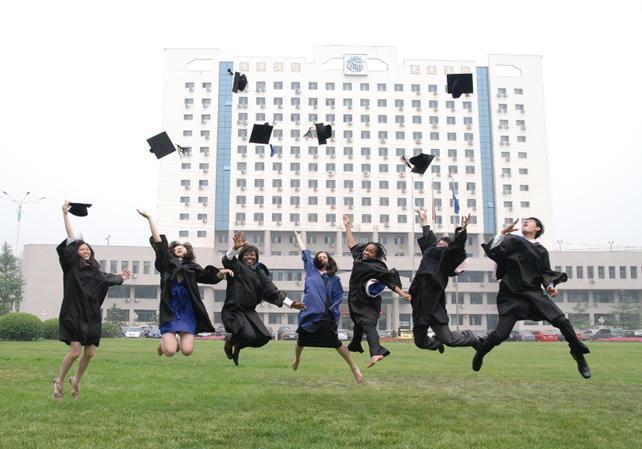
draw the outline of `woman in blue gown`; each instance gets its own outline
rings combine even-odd
[[[156,254],[155,266],[161,277],[161,297],[159,310],[160,316],[159,320],[162,337],[157,349],[159,356],[165,355],[170,357],[180,351],[186,356],[192,355],[194,344],[194,335],[201,332],[215,332],[199,292],[198,283],[215,284],[221,281],[226,274],[233,275],[230,269],[219,270],[212,266],[202,267],[196,263],[192,246],[188,243],[182,243],[175,241],[168,244],[166,236],[160,234],[150,214],[144,211],[137,211],[148,220],[152,234],[150,238],[150,243]]]

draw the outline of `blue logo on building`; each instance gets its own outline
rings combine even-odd
[[[364,71],[365,67],[365,61],[362,57],[358,56],[351,56],[346,62],[346,69],[352,72],[356,72],[356,73]]]

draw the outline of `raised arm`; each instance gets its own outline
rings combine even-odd
[[[72,239],[76,239],[71,225],[69,219],[68,215],[68,211],[70,207],[70,201],[66,200],[65,201],[62,207],[65,226],[66,232],[68,236],[68,238]]]
[[[300,232],[299,234],[296,230],[297,229],[294,229],[294,233],[297,240],[298,245],[301,251],[307,250],[301,238]]]
[[[142,211],[137,209],[137,212],[148,220],[150,227],[150,228],[154,242],[160,243],[162,240],[159,233],[155,223],[152,218],[150,214],[145,211]]]
[[[427,226],[429,225],[427,215],[427,209],[424,209],[422,212],[419,208],[415,209],[415,210],[422,221],[422,226]]]
[[[343,217],[343,221],[345,226],[346,231],[346,235],[348,247],[350,249],[356,245],[351,229],[351,223],[350,218],[346,215],[344,213]]]

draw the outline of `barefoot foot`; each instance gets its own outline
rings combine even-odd
[[[384,356],[380,355],[376,355],[371,357],[371,363],[368,365],[367,366],[368,368],[371,367],[384,358]]]
[[[159,356],[162,356],[163,354],[162,341],[161,341],[158,346],[157,348],[157,352]]]
[[[292,364],[292,368],[295,372],[297,370],[300,362],[300,359],[296,358],[295,359]]]
[[[358,367],[355,365],[352,369],[352,371],[358,384],[361,384],[363,379],[363,377]]]

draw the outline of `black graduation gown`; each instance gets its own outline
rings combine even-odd
[[[225,255],[222,260],[224,268],[232,270],[235,277],[226,276],[227,282],[226,298],[221,313],[222,320],[227,332],[233,334],[239,334],[244,325],[246,320],[250,320],[259,331],[267,338],[271,338],[271,334],[258,315],[255,309],[263,300],[281,307],[286,296],[285,292],[278,289],[268,276],[268,272],[264,265],[258,264],[254,269],[238,261],[237,256],[230,260]]]
[[[454,271],[466,258],[465,245],[467,237],[467,232],[458,227],[455,232],[455,237],[448,247],[437,247],[437,238],[429,226],[423,226],[423,237],[417,241],[422,251],[422,260],[408,292],[412,297],[411,303],[413,311],[413,324],[426,326],[438,323],[449,324],[448,315],[446,309],[446,298],[445,291],[449,277],[456,276]]]
[[[538,243],[532,243],[521,237],[508,234],[499,245],[491,249],[492,241],[481,245],[488,257],[497,263],[497,278],[501,280],[497,301],[498,315],[513,315],[519,320],[547,321],[551,322],[564,314],[555,303],[548,298],[542,290],[547,288],[549,284],[556,285],[567,281],[567,274],[553,271],[550,267],[549,255],[545,247]]]
[[[363,259],[363,252],[367,245],[365,244],[357,244],[351,248],[353,260],[353,268],[349,283],[349,287],[348,304],[351,317],[355,324],[369,323],[375,327],[380,317],[382,300],[379,295],[373,298],[366,294],[365,286],[369,280],[376,279],[394,292],[397,286],[402,287],[398,272],[394,269],[389,270],[387,266],[383,261],[375,259]]]
[[[64,295],[59,316],[59,340],[69,345],[71,341],[80,342],[82,346],[91,345],[99,346],[101,335],[101,325],[102,321],[101,308],[110,286],[123,284],[123,280],[120,275],[101,272],[82,261],[77,253],[79,245],[77,239],[68,245],[66,239],[57,248],[60,264],[63,272]]]
[[[162,242],[155,242],[151,236],[150,243],[156,254],[155,266],[161,277],[160,322],[160,326],[174,320],[174,313],[169,305],[171,297],[171,288],[172,280],[182,268],[190,295],[196,321],[196,333],[205,332],[215,332],[199,292],[198,283],[209,284],[216,284],[222,280],[217,277],[219,271],[216,267],[210,266],[203,268],[198,264],[187,259],[180,260],[169,252],[167,239],[165,235],[160,235]]]

